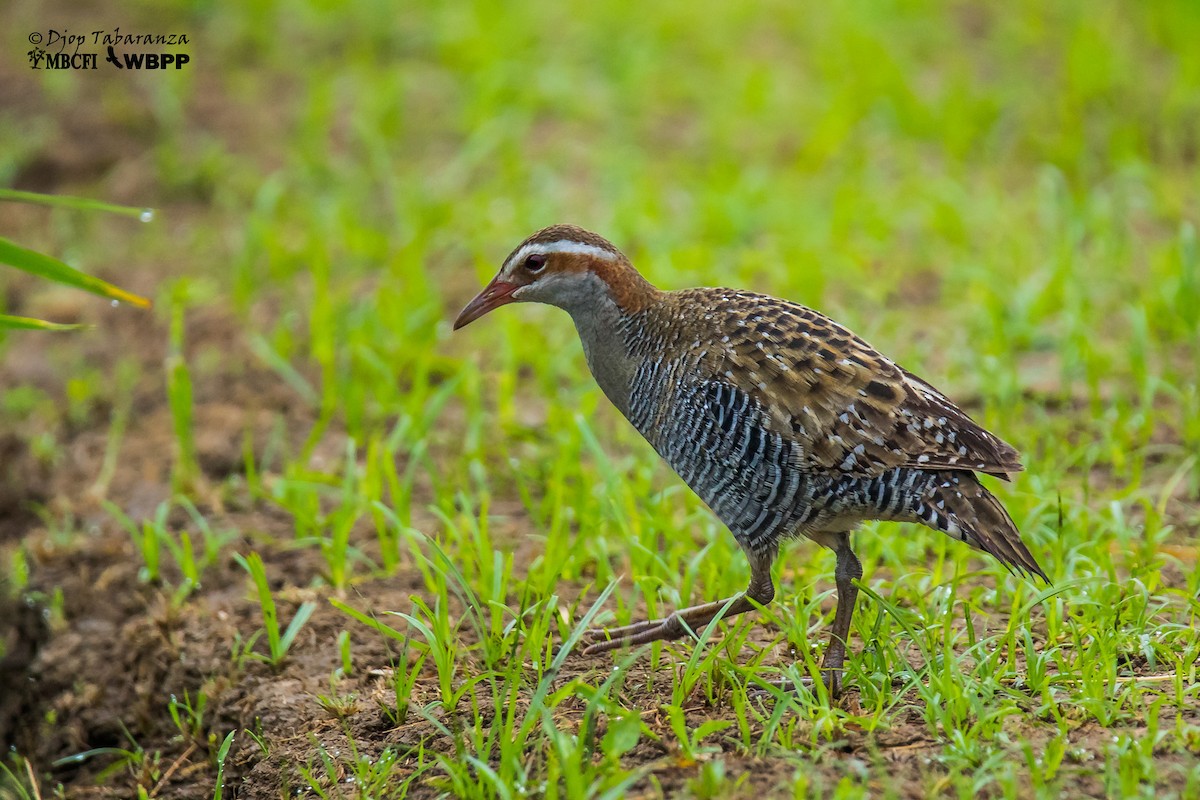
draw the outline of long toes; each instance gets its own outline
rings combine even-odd
[[[661,628],[665,620],[656,619],[638,622],[618,628],[609,630],[609,635],[614,638],[629,638],[653,630]]]
[[[586,656],[598,654],[612,650],[619,649],[623,644],[623,640],[611,640],[594,642],[583,649],[582,654]]]
[[[588,631],[586,635],[592,639],[592,643],[584,649],[583,655],[591,655],[630,646],[642,645],[651,642],[678,638],[678,634],[670,629],[669,620],[649,620],[618,628],[603,630],[599,629]]]
[[[664,637],[654,636],[643,638],[632,635],[624,635],[593,642],[582,651],[584,655],[593,655],[619,649],[630,646],[657,640]],[[615,632],[608,631],[610,635]]]
[[[747,688],[747,695],[754,697],[769,697],[775,694],[771,689],[787,692],[795,692],[798,687],[795,681],[785,678],[765,682],[766,686],[758,685],[754,685]],[[814,681],[809,677],[801,677],[799,683],[803,686],[811,690]]]
[[[614,640],[625,639],[655,628],[662,627],[664,619],[654,619],[641,621],[627,625],[613,628],[600,628],[588,630],[584,635],[591,641],[597,641],[609,639]]]
[[[768,681],[766,687],[759,685],[748,687],[747,692],[750,696],[762,697],[773,696],[778,689],[787,692],[795,692],[798,687],[797,682],[789,678],[781,678],[776,680]],[[839,669],[822,668],[823,681],[831,699],[836,700],[841,696],[844,688],[843,671]],[[798,683],[811,692],[814,688],[814,680],[808,676],[801,676]]]
[[[622,628],[608,629],[590,629],[585,634],[585,639],[591,643],[582,651],[584,655],[591,655],[609,651],[619,649],[627,644],[632,635],[627,629],[634,626],[627,626]]]

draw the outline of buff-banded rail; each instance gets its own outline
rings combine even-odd
[[[850,532],[864,520],[916,522],[990,554],[1009,568],[1047,579],[1003,506],[975,477],[980,472],[1005,478],[1022,469],[1017,450],[975,422],[935,387],[899,366],[842,325],[805,306],[760,294],[723,287],[659,291],[607,239],[573,225],[555,225],[534,233],[512,251],[493,280],[463,309],[453,325],[456,330],[506,303],[539,302],[565,309],[575,323],[590,370],[605,395],[729,529],[750,562],[749,588],[733,598],[680,609],[666,617],[588,633],[588,654],[678,637],[700,629],[723,612],[727,618],[770,603],[776,594],[770,569],[784,540],[805,536],[836,553],[837,606],[821,669],[832,696],[840,692],[848,638],[863,568],[850,546]]]

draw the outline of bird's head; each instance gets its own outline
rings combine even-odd
[[[560,307],[573,314],[583,313],[606,302],[613,302],[623,308],[633,307],[657,291],[640,276],[621,252],[603,237],[572,225],[555,225],[534,233],[514,249],[491,282],[461,311],[454,323],[455,331],[498,307],[515,302],[540,302]]]

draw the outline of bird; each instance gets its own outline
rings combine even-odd
[[[452,325],[456,331],[501,306],[521,302],[545,303],[565,310],[574,322],[590,372],[607,398],[731,532],[750,564],[747,590],[727,599],[679,609],[664,617],[586,633],[585,655],[685,637],[718,617],[727,618],[766,606],[776,597],[771,568],[784,541],[804,537],[835,553],[836,606],[820,674],[832,698],[841,693],[846,652],[863,567],[851,547],[851,534],[863,521],[884,520],[919,524],[990,554],[1011,570],[1049,582],[1004,506],[977,478],[981,473],[1009,480],[1023,468],[1018,450],[982,427],[931,384],[898,365],[847,328],[809,307],[763,294],[727,288],[657,289],[610,240],[575,225],[557,224],[533,233],[510,253],[492,280],[464,307]]]

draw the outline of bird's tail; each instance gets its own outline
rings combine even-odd
[[[1002,504],[978,480],[972,472],[955,470],[931,472],[926,492],[914,496],[911,511],[922,524],[986,551],[1007,566],[1050,582],[1044,572],[1021,539],[1018,529]]]

